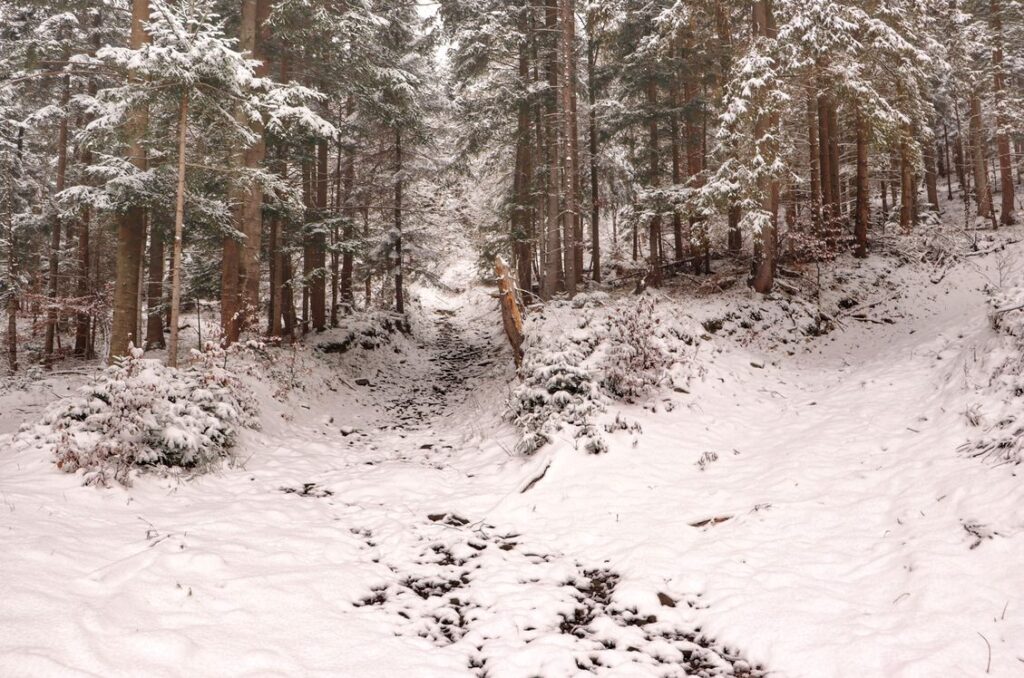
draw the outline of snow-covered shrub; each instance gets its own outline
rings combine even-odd
[[[1002,399],[991,416],[976,405],[968,407],[968,421],[976,426],[991,421],[983,435],[964,444],[960,450],[971,456],[988,458],[999,462],[1019,464],[1024,460],[1024,419],[1020,415],[1024,401],[1024,286],[1011,286],[1000,290],[990,289],[990,324],[997,333],[997,341],[985,352],[983,366],[989,381],[987,389]]]
[[[509,418],[523,429],[524,435],[516,451],[525,454],[532,453],[550,441],[553,433],[568,427],[587,451],[598,453],[608,449],[593,418],[611,401],[634,402],[661,384],[668,384],[678,391],[686,391],[695,366],[693,358],[698,326],[688,330],[664,308],[660,313],[651,297],[629,297],[613,304],[605,297],[588,299],[585,303],[549,303],[543,312],[527,319],[524,360],[520,372],[522,380],[509,398]]]
[[[510,418],[524,430],[524,437],[518,446],[517,453],[530,454],[549,442],[551,434],[565,424],[585,426],[598,405],[600,394],[592,375],[581,365],[594,349],[586,343],[563,338],[550,348],[542,348],[527,339],[524,360],[521,370],[524,379],[513,392],[509,404]]]
[[[660,381],[671,362],[671,358],[664,349],[657,335],[660,323],[654,314],[654,302],[648,298],[641,297],[634,305],[616,308],[608,317],[606,341],[607,347],[602,367],[602,385],[612,396],[632,403]]]
[[[55,403],[44,414],[37,424],[24,426],[16,438],[16,444],[51,451],[58,468],[69,473],[83,471],[86,484],[108,485],[112,479],[129,486],[133,471],[158,468],[205,470],[218,460],[227,457],[241,427],[257,426],[255,401],[233,373],[213,364],[200,362],[183,369],[171,368],[156,360],[144,359],[140,349],[132,349],[131,354],[106,369],[91,383],[82,388],[79,396]]]

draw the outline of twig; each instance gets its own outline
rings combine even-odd
[[[992,655],[991,645],[985,636],[979,632],[977,632],[979,636],[983,639],[986,644],[988,651],[988,656],[986,668],[985,674],[990,674],[991,664],[991,653]]]

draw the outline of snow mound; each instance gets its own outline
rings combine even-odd
[[[234,373],[200,359],[185,369],[171,368],[156,360],[144,359],[141,349],[132,349],[132,353],[100,373],[96,379],[80,389],[79,396],[56,402],[47,409],[38,422],[23,426],[13,441],[16,447],[43,450],[52,454],[57,467],[70,474],[82,470],[85,484],[108,486],[112,480],[130,486],[133,473],[144,469],[175,468],[203,471],[229,454],[241,427],[256,427],[256,402]]]

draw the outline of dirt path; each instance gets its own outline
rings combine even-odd
[[[462,328],[451,312],[436,311],[432,320],[431,337],[418,345],[423,352],[422,361],[406,363],[402,368],[382,376],[380,382],[385,388],[387,395],[382,407],[383,425],[396,430],[412,432],[435,428],[441,419],[457,410],[472,393],[473,385],[495,368],[497,348],[482,331]]]

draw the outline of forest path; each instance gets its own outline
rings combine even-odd
[[[454,311],[443,309],[432,312],[432,328],[429,336],[418,346],[423,352],[418,364],[381,375],[381,383],[387,387],[388,395],[383,405],[384,425],[409,431],[418,431],[430,428],[433,421],[445,416],[464,403],[476,381],[492,370],[497,359],[493,355],[495,347],[489,342],[486,333],[460,325],[454,317]]]
[[[332,370],[327,362],[285,405],[266,397],[262,431],[245,435],[240,464],[187,482],[146,476],[130,488],[88,489],[40,456],[0,455],[0,675],[323,676],[543,678],[759,675],[758,662],[779,678],[913,678],[939,676],[1017,676],[1024,656],[1019,564],[1024,561],[1024,488],[1012,472],[957,455],[956,448],[968,433],[962,412],[970,397],[963,360],[985,335],[983,293],[987,271],[965,267],[899,302],[920,312],[899,325],[852,325],[802,355],[764,354],[724,341],[698,356],[708,371],[689,394],[666,393],[644,406],[614,406],[607,412],[640,426],[608,433],[609,453],[590,457],[565,436],[527,460],[510,454],[518,433],[500,419],[510,371],[493,300],[484,294],[465,306],[427,305],[419,330],[398,353],[386,348],[348,356]]]
[[[566,446],[552,454],[545,478],[520,501],[506,503],[494,518],[515,523],[526,535],[544,535],[568,554],[611,563],[648,611],[657,614],[656,592],[696,603],[695,616],[711,634],[763,662],[774,675],[819,678],[1018,675],[1024,658],[1024,615],[1009,615],[1023,592],[1018,565],[1024,561],[1024,489],[1011,468],[996,468],[958,453],[957,447],[973,434],[963,413],[973,401],[990,413],[972,365],[990,342],[983,286],[998,279],[999,257],[968,259],[934,286],[925,279],[902,291],[894,324],[852,323],[790,356],[781,351],[766,353],[721,341],[703,356],[708,372],[691,396],[663,398],[673,413],[653,415],[641,407],[622,407],[619,416],[641,424],[642,432],[618,431],[610,435],[610,453],[587,462],[585,474]],[[1005,259],[1020,262],[1024,246],[1009,248]]]

